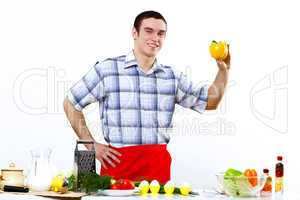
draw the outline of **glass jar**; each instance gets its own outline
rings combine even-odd
[[[31,191],[48,191],[50,188],[52,179],[54,174],[53,175],[53,170],[50,163],[50,158],[52,150],[49,148],[39,148],[37,149],[31,150],[31,154],[32,158],[31,168],[28,175],[27,182],[28,186]]]

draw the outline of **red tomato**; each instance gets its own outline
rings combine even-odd
[[[258,181],[257,177],[257,173],[255,169],[246,169],[244,173],[245,176],[248,177],[248,180],[253,187],[255,187],[257,185]]]
[[[134,183],[130,180],[126,179],[123,180],[122,188],[125,189],[134,189],[135,187]]]
[[[114,190],[118,190],[119,189],[118,185],[114,184],[110,186],[110,189]]]
[[[120,179],[116,181],[116,184],[115,182],[112,186],[111,184],[111,189],[126,190],[130,190],[135,188],[134,184],[135,183],[130,180],[126,179]]]

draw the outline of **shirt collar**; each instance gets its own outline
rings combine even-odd
[[[126,69],[132,67],[137,67],[138,65],[137,61],[133,52],[133,50],[131,50],[126,56],[125,60],[124,69]],[[156,58],[152,68],[151,69],[151,70],[156,71],[163,70],[165,73],[165,68],[160,64],[158,62],[157,58]]]

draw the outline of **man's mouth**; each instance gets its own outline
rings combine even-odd
[[[147,43],[148,46],[152,48],[156,48],[160,46],[159,45],[154,43]]]

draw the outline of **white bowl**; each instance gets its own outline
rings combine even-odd
[[[138,188],[134,188],[136,189],[126,190],[116,190],[110,189],[102,190],[98,190],[98,194],[97,192],[98,195],[111,196],[130,196],[134,194],[139,191]]]

